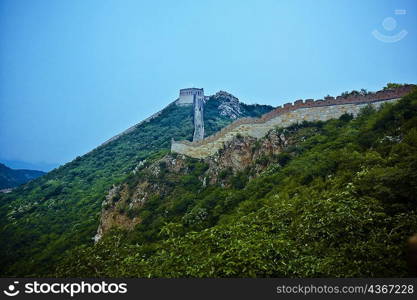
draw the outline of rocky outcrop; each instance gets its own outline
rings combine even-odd
[[[220,98],[224,101],[219,105],[219,111],[220,115],[228,117],[233,120],[235,120],[241,116],[242,114],[241,105],[238,98],[237,98],[231,94],[224,91],[218,91],[214,96],[214,98]]]
[[[100,240],[105,232],[106,232],[111,228],[119,227],[121,228],[132,229],[135,225],[139,223],[140,219],[136,216],[131,218],[126,214],[124,212],[127,205],[132,209],[141,205],[141,197],[133,197],[128,205],[125,200],[126,196],[126,187],[122,185],[118,186],[113,186],[109,191],[104,200],[102,204],[102,210],[101,214],[100,223],[96,234],[93,239],[96,242]]]
[[[108,232],[112,228],[121,228],[131,230],[141,221],[137,213],[138,209],[152,196],[162,196],[169,191],[170,186],[152,179],[159,176],[162,170],[175,174],[180,174],[184,172],[185,156],[176,158],[169,155],[148,166],[146,160],[139,163],[132,173],[136,174],[141,171],[145,171],[148,175],[141,180],[132,188],[126,183],[115,185],[109,190],[102,204],[102,209],[100,219],[100,223],[96,234],[93,238],[95,242],[99,241],[102,237],[104,233]]]
[[[141,222],[138,212],[141,207],[152,197],[164,198],[172,191],[178,179],[191,173],[190,158],[183,155],[169,154],[161,159],[156,161],[151,164],[141,163],[135,169],[135,173],[141,172],[140,178],[133,187],[126,183],[116,186],[111,189],[103,202],[100,224],[94,239],[97,241],[112,228],[132,229]],[[259,140],[251,137],[236,136],[225,144],[216,154],[199,161],[209,166],[199,178],[203,187],[210,185],[219,184],[223,186],[230,184],[220,174],[226,171],[235,174],[248,168],[252,169],[251,176],[256,176],[263,172],[272,164],[279,168],[277,162],[265,161],[264,157],[272,157],[279,154],[288,147],[300,141],[304,138],[293,134],[288,131],[271,130],[265,137]]]

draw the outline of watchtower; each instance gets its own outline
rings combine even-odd
[[[179,98],[176,103],[178,105],[190,105],[194,104],[194,96],[196,100],[204,100],[204,89],[202,88],[187,88],[185,89],[180,89]]]

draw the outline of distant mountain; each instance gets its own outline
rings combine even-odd
[[[18,186],[41,176],[45,174],[45,172],[34,170],[20,169],[18,170],[12,169],[3,164],[0,163],[0,189],[12,188]]]
[[[34,170],[38,170],[46,172],[48,172],[60,166],[56,163],[39,162],[33,163],[35,162],[31,162],[16,160],[12,160],[4,159],[0,158],[0,163],[2,163],[13,169],[19,169]]]

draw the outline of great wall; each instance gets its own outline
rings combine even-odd
[[[314,101],[313,99],[302,100],[298,100],[293,103],[287,103],[275,109],[259,118],[242,118],[235,121],[215,134],[204,139],[191,142],[189,141],[172,141],[171,147],[171,151],[177,153],[186,155],[195,158],[204,158],[214,154],[223,147],[224,142],[228,141],[239,134],[243,136],[251,136],[257,138],[261,138],[267,134],[267,132],[276,127],[286,127],[292,124],[307,121],[325,121],[330,119],[337,118],[346,113],[357,115],[364,106],[371,104],[378,108],[383,103],[395,101],[411,92],[415,85],[405,85],[395,89],[389,89],[363,95],[356,95],[345,97],[340,96],[336,97],[328,97]]]

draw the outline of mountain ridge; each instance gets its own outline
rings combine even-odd
[[[29,181],[37,178],[42,175],[47,174],[45,172],[36,170],[22,169],[13,169],[8,167],[4,164],[0,163],[0,189],[7,189],[14,188]]]

